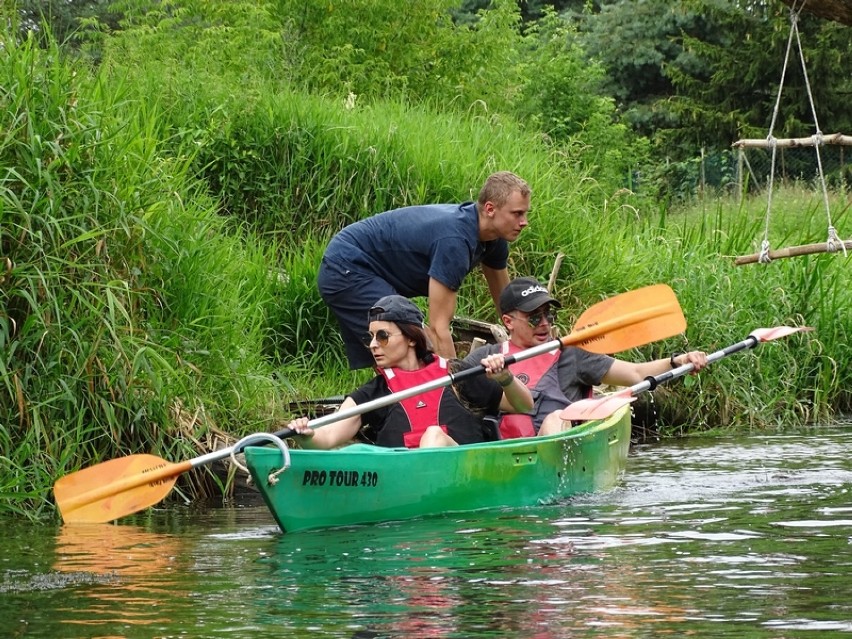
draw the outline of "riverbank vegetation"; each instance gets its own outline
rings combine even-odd
[[[353,220],[408,203],[473,200],[483,179],[494,170],[512,169],[534,188],[531,224],[512,248],[510,272],[547,280],[558,252],[564,253],[554,292],[565,304],[559,322],[566,331],[583,309],[606,297],[658,281],[675,289],[689,324],[685,335],[621,355],[648,359],[691,348],[713,351],[742,339],[754,328],[786,324],[813,326],[817,331],[729,358],[666,390],[665,432],[825,423],[851,408],[849,257],[824,254],[737,268],[732,256],[757,251],[766,210],[766,195],[726,191],[677,201],[656,141],[631,127],[605,92],[607,69],[586,59],[578,29],[551,12],[524,26],[514,2],[497,2],[472,23],[450,17],[454,2],[415,3],[404,16],[395,2],[372,0],[358,15],[323,2],[187,2],[121,2],[109,22],[93,15],[80,22],[76,37],[57,43],[46,26],[26,29],[15,13],[0,37],[0,486],[2,510],[32,517],[52,512],[49,490],[56,478],[82,467],[131,452],[154,452],[172,460],[189,458],[223,435],[277,429],[292,416],[291,401],[345,393],[362,378],[348,371],[335,324],[316,291],[315,277],[324,245],[332,233]],[[817,184],[787,183],[774,195],[773,246],[825,241],[825,219]],[[496,322],[482,278],[469,278],[461,290],[459,315]],[[847,187],[841,178],[830,193],[833,224],[847,237],[852,224]],[[206,477],[179,487],[188,499],[223,487]]]

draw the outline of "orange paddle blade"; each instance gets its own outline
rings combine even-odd
[[[178,475],[192,468],[190,462],[170,463],[154,455],[140,454],[107,461],[62,477],[54,484],[54,498],[65,523],[104,523],[141,510],[162,500],[172,488]]]
[[[172,488],[178,475],[196,466],[227,456],[228,451],[224,450],[179,463],[171,463],[152,455],[134,455],[102,463],[66,476],[58,480],[54,486],[55,501],[65,522],[104,523],[141,510],[162,500]],[[661,284],[622,294],[598,303],[582,314],[571,334],[550,344],[549,348],[574,344],[596,353],[614,353],[668,337],[683,331],[686,323],[674,292],[667,286]],[[465,376],[485,372],[481,367],[472,369],[353,407],[351,414],[358,414],[439,387],[433,384],[448,385]],[[347,410],[312,420],[313,427],[345,418]],[[529,357],[540,346],[525,351]],[[286,429],[275,435],[286,436],[290,433]]]
[[[672,289],[664,284],[657,284],[621,294],[597,303],[582,314],[575,324],[574,331],[560,340],[563,346],[573,345],[595,353],[612,354],[671,337],[686,330],[686,321],[678,301]]]

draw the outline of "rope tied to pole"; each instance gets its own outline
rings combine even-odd
[[[775,138],[770,130],[767,140],[771,150],[771,158],[770,173],[768,187],[767,204],[764,227],[764,234],[761,246],[759,261],[761,263],[767,263],[772,260],[769,256],[770,247],[769,236],[769,230],[772,207],[772,199],[774,187],[774,181],[777,150],[777,138]],[[773,115],[773,127],[775,118]]]
[[[770,253],[770,244],[768,240],[764,239],[761,244],[761,248],[760,250],[758,259],[759,263],[768,263],[772,261]]]
[[[842,250],[844,257],[848,256],[846,245],[847,244],[840,239],[834,226],[829,225],[828,230],[828,235],[826,244],[828,252],[835,252]]]
[[[778,141],[773,134],[780,111],[780,104],[793,45],[795,39],[815,130],[814,134],[810,138],[816,154],[818,173],[824,208],[826,213],[828,230],[825,252],[836,252],[842,249],[844,256],[847,255],[846,243],[840,239],[832,222],[827,186],[820,150],[826,143],[819,123],[798,25],[799,16],[807,0],[800,2],[792,2],[790,9],[790,27],[779,85],[767,138],[767,145],[771,150],[771,160],[763,238],[757,261],[761,263],[769,263],[772,259],[769,238],[769,232],[777,157]]]

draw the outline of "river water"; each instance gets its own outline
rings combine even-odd
[[[4,521],[0,573],[0,625],[4,637],[117,638],[214,637],[470,638],[715,637],[781,638],[852,635],[852,427],[844,426],[782,434],[672,440],[634,447],[622,483],[615,489],[557,505],[283,535],[262,505],[223,509],[158,509],[109,525],[53,526]]]

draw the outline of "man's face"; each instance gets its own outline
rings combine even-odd
[[[511,339],[514,344],[522,348],[530,348],[549,341],[553,338],[553,331],[555,320],[555,313],[550,304],[547,303],[528,313],[517,309],[503,315],[504,322],[511,335]]]
[[[493,221],[495,230],[501,238],[511,242],[515,241],[528,223],[527,215],[530,208],[530,195],[523,196],[519,191],[514,191],[503,205],[499,206],[487,203],[493,212]]]

